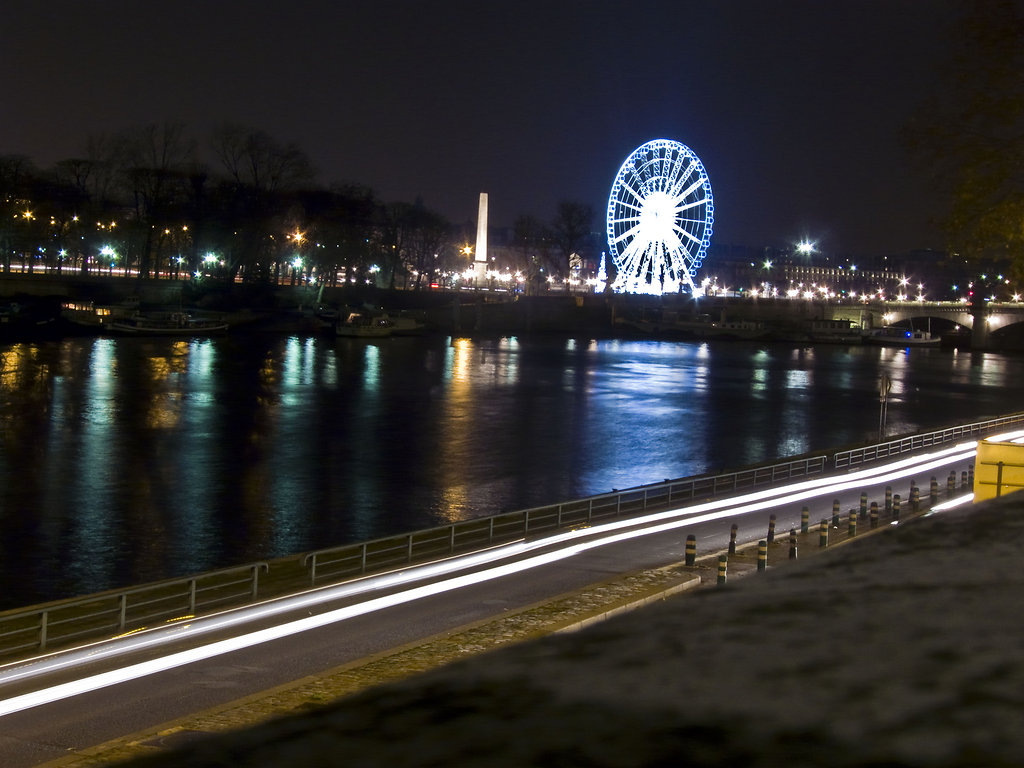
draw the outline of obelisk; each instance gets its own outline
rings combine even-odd
[[[488,194],[482,191],[479,198],[479,207],[474,266],[474,277],[478,286],[484,284],[487,278],[487,222]]]

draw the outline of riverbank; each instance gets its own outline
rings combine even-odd
[[[672,340],[747,340],[803,344],[856,344],[862,342],[866,330],[887,324],[892,302],[868,305],[802,300],[723,297],[651,296],[581,293],[551,293],[533,296],[497,291],[387,290],[370,286],[308,287],[284,285],[261,285],[91,276],[0,275],[0,299],[20,305],[27,315],[57,317],[64,301],[115,303],[131,297],[147,308],[190,308],[226,319],[235,330],[306,334],[323,327],[317,318],[317,309],[372,306],[395,312],[414,313],[429,332],[485,336],[559,333],[604,338],[615,336]],[[968,327],[970,310],[955,305],[936,307],[903,303],[897,305],[910,320],[917,316],[917,328],[926,327],[948,347],[967,349],[978,346]],[[985,350],[1024,350],[1024,324],[1002,321],[1000,331],[985,336]],[[39,328],[29,323],[12,323],[0,328],[0,336],[21,340],[29,334],[69,332],[67,326]]]

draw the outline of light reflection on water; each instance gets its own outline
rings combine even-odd
[[[715,469],[720,470],[877,438],[880,375],[890,375],[889,434],[925,429],[1019,410],[1024,359],[1006,355],[925,350],[572,339],[392,339],[374,342],[303,337],[228,337],[193,341],[93,338],[0,347],[0,574],[9,588],[1,605],[12,606],[356,541]]]

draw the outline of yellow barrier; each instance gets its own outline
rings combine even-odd
[[[1024,444],[1012,442],[1000,442],[983,440],[979,442],[975,462],[973,491],[975,503],[1017,491],[1024,487]]]

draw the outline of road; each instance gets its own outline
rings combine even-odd
[[[839,498],[842,512],[858,506],[862,490],[881,505],[887,485],[907,501],[912,476],[927,495],[929,477],[938,477],[942,488],[951,469],[958,478],[973,462],[973,442],[857,472],[798,482],[770,489],[500,547],[489,551],[352,582],[135,635],[0,668],[0,754],[6,767],[31,766],[252,694],[608,579],[614,575],[683,561],[687,535],[695,534],[701,554],[727,548],[731,524],[737,524],[739,544],[765,538],[769,514],[776,514],[778,535],[800,526],[801,506],[809,506],[812,525],[832,515],[833,499]]]

